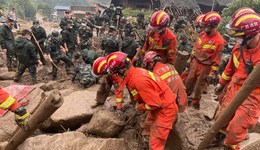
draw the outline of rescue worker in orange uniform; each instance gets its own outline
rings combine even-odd
[[[114,85],[114,88],[117,90],[115,91],[116,103],[117,109],[120,110],[122,109],[123,95],[123,90],[119,89],[119,82],[120,84],[123,80],[123,79],[115,75],[112,75],[112,76],[107,73],[107,58],[105,57],[99,57],[94,61],[92,69],[92,74],[95,76],[100,78],[101,76],[103,77],[102,80],[101,84],[97,92],[96,97],[96,104],[93,105],[92,108],[95,108],[100,105],[103,105],[107,98],[111,90],[112,85]]]
[[[193,51],[191,55],[191,63],[189,73],[185,83],[186,89],[188,96],[192,94],[191,98],[192,98],[191,104],[194,108],[199,109],[199,102],[201,98],[202,93],[207,83],[208,77],[213,77],[217,75],[217,72],[220,61],[220,55],[219,57],[220,51],[224,50],[225,41],[218,31],[217,30],[217,25],[221,22],[221,18],[219,14],[213,11],[206,13],[205,15],[202,19],[201,21],[201,25],[204,29],[204,31],[200,33],[196,42],[194,46]],[[193,95],[192,93],[193,91],[194,93]]]
[[[161,63],[161,58],[157,53],[153,51],[149,51],[144,57],[143,64],[143,68],[153,72],[154,74],[158,76],[169,86],[173,93],[177,94],[177,103],[179,112],[183,112],[186,110],[187,106],[187,98],[186,89],[178,73],[175,69],[173,65],[169,64],[165,64]]]
[[[162,10],[159,10],[154,13],[151,18],[151,21],[149,25],[149,32],[147,36],[146,35],[146,40],[143,47],[140,51],[139,50],[131,62],[133,62],[137,59],[139,54],[141,54],[141,58],[143,58],[146,52],[151,51],[155,51],[159,54],[162,59],[162,62],[165,63],[174,64],[175,60],[176,60],[177,42],[176,36],[174,34],[167,26],[170,22],[170,18],[168,14]]]
[[[19,104],[17,100],[16,100],[5,91],[1,88],[0,89],[0,109],[7,110],[9,110],[15,113],[15,120],[17,124],[18,125],[22,127],[26,126],[28,121],[28,119],[30,115],[24,107]]]
[[[226,84],[223,86],[220,84],[218,84],[216,89],[215,92],[217,96],[218,94],[218,100],[221,107],[219,107],[219,109],[216,113],[214,120],[217,120],[219,117],[223,112],[226,108],[230,102],[231,99],[229,99],[225,98],[227,90],[230,90],[228,89],[228,85],[230,81],[230,80],[224,83]],[[210,147],[217,147],[223,145],[223,141],[225,138],[226,137],[225,132],[226,128],[228,124],[229,123],[227,123],[223,125],[223,127],[217,135],[216,135],[214,140],[210,143]],[[247,7],[243,7],[239,9],[232,15],[232,19],[233,19],[243,14],[247,14],[252,13],[254,14],[256,12],[252,9]],[[238,44],[237,47],[239,46]],[[248,138],[247,136],[246,139]]]
[[[230,102],[236,93],[241,87],[248,76],[254,68],[260,61],[260,15],[255,13],[249,12],[251,13],[245,13],[238,15],[226,26],[227,30],[230,35],[235,37],[237,43],[233,49],[231,58],[222,74],[216,89],[216,91],[220,91],[228,83],[227,91],[224,97],[221,107],[225,108]],[[232,118],[229,122],[226,129],[226,137],[224,141],[225,147],[226,150],[239,150],[240,148],[239,143],[245,139],[248,130],[256,125],[260,114],[260,84],[252,92],[237,110]]]
[[[200,33],[204,30],[203,29],[200,25],[200,23],[202,19],[205,15],[206,14],[201,14],[197,16],[194,21],[193,24],[197,33],[199,34]],[[182,72],[181,76],[183,83],[185,83],[189,72],[189,67],[187,67],[183,73]],[[187,63],[188,63],[189,66],[190,64],[191,59],[189,59]]]
[[[135,68],[131,63],[129,58],[127,58],[127,54],[117,52],[119,53],[112,53],[107,57],[108,69],[109,74],[116,74],[122,77],[124,80],[120,87],[126,85],[129,90],[131,94],[138,103],[136,109],[138,110],[149,111],[145,123],[150,125],[145,128],[146,132],[150,134],[149,141],[149,146],[151,150],[164,150],[165,144],[173,124],[177,120],[178,108],[176,101],[177,95],[173,93],[169,87],[157,76],[151,72],[144,69],[139,68]]]

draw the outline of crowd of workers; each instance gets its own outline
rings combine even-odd
[[[11,30],[14,21],[8,17],[0,32],[0,45],[7,55],[7,66],[9,71],[17,69],[14,81],[19,82],[26,68],[28,68],[34,84],[36,81],[36,64],[47,64],[43,54],[46,53],[53,66],[52,75],[53,79],[57,79],[57,65],[61,59],[65,64],[67,74],[73,74],[73,80],[79,77],[82,84],[86,87],[93,85],[100,79],[101,83],[96,95],[96,104],[91,108],[100,107],[106,100],[113,85],[115,89],[117,114],[123,114],[123,88],[127,88],[137,110],[148,111],[144,125],[143,136],[149,136],[149,147],[153,150],[163,150],[169,134],[177,119],[179,113],[186,111],[189,106],[200,110],[200,99],[209,84],[215,84],[220,107],[214,119],[218,119],[259,61],[260,39],[260,15],[250,8],[245,7],[238,9],[232,16],[232,20],[225,26],[230,40],[220,34],[217,27],[222,20],[220,14],[213,11],[197,16],[193,23],[194,28],[197,33],[193,44],[183,33],[183,23],[177,28],[177,37],[169,27],[171,23],[171,15],[162,10],[155,11],[149,21],[144,21],[144,15],[139,13],[137,21],[140,26],[135,28],[128,19],[123,18],[121,9],[112,5],[101,14],[100,10],[94,18],[87,12],[85,18],[80,21],[72,18],[70,10],[65,12],[65,17],[60,21],[61,32],[54,31],[48,36],[37,20],[33,21],[33,28],[22,30],[22,36],[14,40]],[[240,150],[239,143],[246,139],[248,130],[256,125],[260,114],[260,106],[259,87],[257,87],[237,110],[232,118],[225,124],[210,145],[216,146],[223,145],[226,150]],[[29,113],[14,99],[1,89],[0,94],[0,108],[12,110],[16,115],[16,122],[22,126],[26,124]],[[101,39],[101,48],[94,51],[91,42],[94,27],[99,37],[104,24],[109,25],[108,33]],[[176,60],[179,52],[186,49],[188,44],[193,45],[190,51],[186,50],[189,54],[188,62],[183,69],[179,70],[174,69],[179,65]],[[137,28],[147,29],[143,39],[139,35],[139,43],[135,40],[138,33]],[[118,35],[119,28],[123,29],[123,34]],[[121,37],[122,43],[118,42]],[[70,71],[75,68],[75,72]],[[84,73],[80,73],[82,69]]]

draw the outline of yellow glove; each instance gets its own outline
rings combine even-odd
[[[28,112],[27,111],[24,107],[20,107],[16,109],[14,113],[15,113],[15,122],[16,122],[18,126],[22,127],[26,127],[28,123],[28,120],[30,116],[30,113]]]

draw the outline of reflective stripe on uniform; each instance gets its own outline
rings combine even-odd
[[[148,73],[155,82],[156,80],[156,79],[153,73],[149,71],[148,72]]]
[[[151,37],[149,37],[149,41],[152,42],[155,40]]]
[[[167,48],[166,47],[162,47],[158,45],[156,45],[155,44],[154,49],[159,50],[166,50]]]
[[[240,63],[237,58],[236,55],[233,55],[233,62],[236,68],[238,68],[238,67]]]
[[[159,77],[163,80],[164,80],[171,76],[172,75],[178,74],[177,73],[177,71],[175,70],[173,71],[171,71],[166,73]]]
[[[218,69],[218,67],[214,66],[212,66],[211,69],[215,71],[219,70]]]
[[[145,104],[145,108],[148,110],[151,110],[151,107],[149,105]]]
[[[135,90],[132,90],[131,93],[133,96],[137,95],[139,93]]]
[[[204,47],[202,48],[207,49],[213,49],[213,51],[216,47],[217,46],[206,44],[202,46]]]
[[[199,38],[198,41],[199,44],[203,43],[202,42],[201,38]]]
[[[124,100],[122,98],[116,98],[116,102],[120,103]]]
[[[10,96],[5,100],[5,101],[0,104],[0,108],[6,110],[7,109],[15,103],[15,99]]]
[[[230,80],[232,78],[229,76],[225,75],[225,73],[223,72],[221,77],[225,80]]]
[[[168,50],[168,54],[174,54],[175,52],[175,50]]]

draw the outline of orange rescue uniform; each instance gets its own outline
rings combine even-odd
[[[249,129],[255,126],[258,120],[260,113],[260,83],[256,88],[247,98],[243,103],[237,110],[235,114],[228,124],[226,131],[226,138],[224,142],[226,145],[234,150],[239,150],[239,143],[245,139],[248,129]],[[220,85],[225,85],[228,83],[227,91],[225,95],[221,107],[222,112],[231,101],[235,94],[241,87],[248,76],[246,73],[246,67],[241,55],[238,43],[233,49],[231,58],[228,63],[219,81]],[[253,49],[244,49],[243,47],[243,52],[244,60],[247,61],[251,60],[254,66],[258,64],[260,60],[260,41],[258,41],[257,47]]]
[[[177,41],[176,36],[172,32],[170,29],[166,28],[164,33],[161,35],[150,31],[146,38],[143,49],[142,48],[141,54],[144,56],[145,53],[149,51],[155,51],[159,54],[162,59],[163,64],[164,63],[168,63],[173,64],[176,60],[177,45]]]
[[[18,102],[17,100],[16,100],[12,97],[6,92],[1,88],[0,89],[0,109],[7,110],[7,109],[13,112],[18,108],[21,106]]]
[[[138,103],[137,109],[142,110],[149,111],[145,123],[146,125],[144,130],[150,135],[149,141],[149,145],[151,150],[163,150],[169,133],[172,128],[174,122],[176,121],[178,112],[178,106],[176,105],[176,101],[177,95],[173,93],[169,87],[159,78],[161,77],[156,76],[151,72],[144,69],[132,67],[127,71],[125,78],[123,82],[125,83],[133,97]]]
[[[153,69],[153,73],[156,75],[157,75],[169,86],[173,93],[177,94],[179,100],[178,107],[179,112],[183,112],[186,110],[187,106],[187,98],[186,89],[182,81],[180,76],[176,70],[175,69],[173,65],[168,64],[164,64],[160,62],[157,62]]]
[[[188,75],[185,83],[187,94],[190,95],[194,92],[194,94],[192,97],[192,104],[196,104],[198,105],[203,91],[207,83],[207,79],[210,74],[214,75],[218,69],[220,61],[220,51],[224,49],[225,41],[218,31],[212,35],[208,36],[205,31],[204,31],[200,33],[196,42],[193,49],[192,56],[191,55],[192,60]]]

